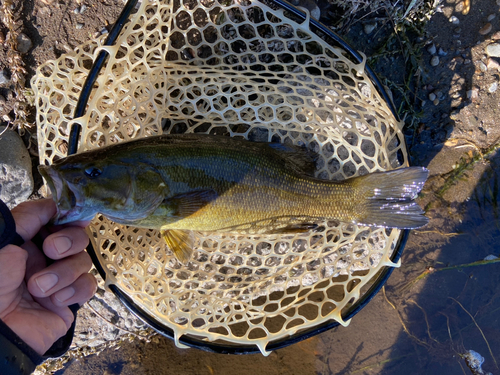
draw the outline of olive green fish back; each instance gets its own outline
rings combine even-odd
[[[75,105],[92,61],[103,48],[109,51],[111,56],[97,81],[97,88],[92,92],[85,116],[77,121],[84,124],[79,151],[162,133],[207,133],[241,137],[252,140],[302,145],[319,154],[314,175],[323,179],[340,180],[374,171],[390,170],[408,162],[403,139],[398,123],[366,74],[363,63],[353,63],[344,49],[330,45],[309,29],[308,20],[300,23],[289,15],[257,1],[211,0],[145,1],[125,27],[115,46],[103,46],[104,36],[79,46],[75,50],[40,66],[32,82],[36,97],[40,163],[47,164],[66,155],[68,136]],[[157,232],[118,225],[98,214],[90,226],[90,234],[101,264],[107,273],[107,283],[115,285],[129,296],[150,317],[173,330],[177,341],[183,335],[240,346],[257,345],[264,354],[268,343],[331,320],[347,325],[342,316],[363,294],[383,267],[396,266],[389,260],[402,232],[395,229],[370,228],[325,221],[319,231],[313,233],[277,236],[243,236],[196,233],[194,257],[185,267],[177,261]]]

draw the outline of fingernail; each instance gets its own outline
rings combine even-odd
[[[75,289],[72,287],[68,287],[58,292],[54,295],[57,300],[62,303],[66,301],[72,297],[75,293]]]
[[[54,238],[53,242],[56,249],[59,254],[63,254],[64,253],[70,249],[72,245],[72,241],[67,237],[65,236],[62,236]]]
[[[36,278],[36,282],[39,288],[45,293],[57,284],[58,280],[58,276],[52,273],[48,273],[48,274],[43,275]]]

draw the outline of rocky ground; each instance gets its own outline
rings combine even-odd
[[[340,373],[399,374],[404,371],[415,373],[499,373],[496,357],[500,358],[500,324],[496,318],[500,303],[498,249],[496,245],[499,239],[497,153],[500,137],[499,109],[500,97],[500,0],[463,1],[459,0],[390,2],[372,2],[372,7],[363,8],[364,1],[344,0],[332,5],[324,1],[300,3],[315,12],[320,11],[322,20],[368,56],[370,64],[393,94],[395,103],[406,123],[405,132],[413,165],[425,165],[432,171],[421,201],[432,221],[427,227],[413,233],[405,250],[401,268],[395,271],[382,292],[354,318],[350,326],[329,331],[296,345],[274,352],[267,358],[256,356],[235,357],[178,349],[168,340],[155,335],[125,309],[112,295],[101,288],[94,299],[80,311],[73,351],[62,359],[49,362],[39,369],[40,373],[76,374],[101,373],[111,374],[228,373],[254,374],[257,370],[272,374]],[[37,165],[35,128],[22,126],[33,122],[35,114],[29,105],[29,81],[38,65],[106,31],[116,18],[124,3],[113,0],[85,0],[77,1],[33,0],[4,2],[0,34],[0,121],[11,128],[0,137],[0,197],[13,206],[24,199],[40,197],[41,180],[33,167]],[[17,46],[13,52],[12,29],[16,35]],[[5,10],[10,10],[14,24],[10,24]]]

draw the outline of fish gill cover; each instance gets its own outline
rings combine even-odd
[[[106,49],[111,55],[91,95],[85,115],[75,121],[83,125],[79,152],[133,139],[165,133],[200,133],[235,136],[257,141],[277,142],[304,146],[318,154],[315,177],[336,180],[409,165],[401,127],[367,75],[364,64],[351,61],[349,53],[340,46],[332,46],[309,29],[308,22],[257,1],[217,0],[161,1],[144,1],[126,25],[114,46],[103,46],[105,36],[78,46],[75,51],[40,66],[32,82],[36,95],[40,164],[49,164],[66,155],[68,136],[76,103],[89,69],[100,50]],[[185,265],[178,262],[157,231],[123,226],[97,215],[89,227],[89,233],[100,263],[106,272],[106,282],[119,288],[154,321],[173,330],[177,345],[182,335],[230,345],[245,346],[257,345],[264,355],[268,343],[333,320],[347,326],[342,314],[364,294],[383,268],[396,266],[390,259],[403,232],[397,229],[366,227],[337,222],[322,222],[318,230],[303,234],[254,236],[195,233],[195,248],[192,259]]]

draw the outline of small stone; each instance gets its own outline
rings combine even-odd
[[[489,255],[484,258],[485,262],[486,261],[498,259],[498,257],[492,254]]]
[[[75,8],[73,11],[74,14],[79,14],[80,13],[80,9],[79,8]]]
[[[491,37],[491,39],[495,40],[499,40],[500,38],[500,31],[498,31],[494,33]]]
[[[10,80],[10,76],[9,72],[5,69],[1,71],[0,72],[0,85],[8,83]]]
[[[448,53],[446,52],[441,48],[439,48],[438,55],[442,56],[446,56]]]
[[[84,24],[82,23],[76,23],[76,29],[79,30],[83,28],[84,26]]]
[[[439,102],[439,98],[438,100],[437,98],[433,100],[433,103],[436,107],[438,105],[440,101]]]
[[[488,89],[489,92],[492,93],[496,92],[496,91],[498,88],[498,84],[499,83],[495,82],[491,84]]]
[[[438,91],[435,93],[437,97],[439,100],[443,100],[445,96],[443,92],[442,91]]]
[[[449,21],[455,25],[458,25],[460,23],[459,19],[455,16],[451,16],[449,19]]]
[[[434,55],[436,52],[436,48],[435,44],[431,44],[427,49],[428,52],[432,55]]]
[[[31,40],[26,34],[22,33],[20,33],[17,37],[16,39],[17,43],[17,50],[21,53],[27,53],[33,46],[33,44]]]
[[[487,23],[479,30],[479,34],[484,35],[486,35],[491,32],[492,28],[492,24],[491,23]]]
[[[87,8],[87,6],[83,4],[82,4],[80,8],[80,14],[83,14],[84,12]]]
[[[495,19],[496,15],[495,14],[491,14],[487,17],[487,21],[493,21],[491,20]]]
[[[107,34],[109,32],[105,26],[100,32],[101,35]]]
[[[438,56],[433,56],[430,62],[430,65],[434,67],[438,65],[440,61]]]
[[[496,70],[500,70],[500,63],[494,59],[490,58],[488,58],[487,65],[487,69],[491,70],[496,69]]]
[[[4,33],[0,31],[0,44],[3,44],[5,41],[5,37]]]
[[[485,63],[481,61],[478,61],[477,64],[477,66],[482,73],[486,72],[488,68],[487,67]]]
[[[459,64],[463,64],[464,62],[464,58],[460,56],[456,56],[452,59],[452,63]]]
[[[0,95],[0,105],[1,105],[3,106],[6,102],[6,100],[4,96],[2,95]]]
[[[376,27],[378,25],[375,23],[368,23],[364,25],[364,31],[367,35],[371,34]]]
[[[467,98],[470,99],[476,99],[478,96],[479,90],[477,89],[471,89],[473,90],[468,90],[467,93]]]
[[[0,197],[5,203],[11,209],[28,198],[31,194],[33,190],[33,180],[31,163],[31,159],[29,153],[22,140],[16,132],[7,129],[0,137]],[[1,134],[5,127],[0,127]]]
[[[430,101],[434,101],[436,98],[436,94],[432,93],[430,93],[428,97],[428,98]]]
[[[486,53],[490,56],[496,57],[500,57],[500,44],[496,43],[492,43],[486,47]]]
[[[460,34],[461,30],[461,27],[457,27],[454,29],[454,33],[459,34]]]

